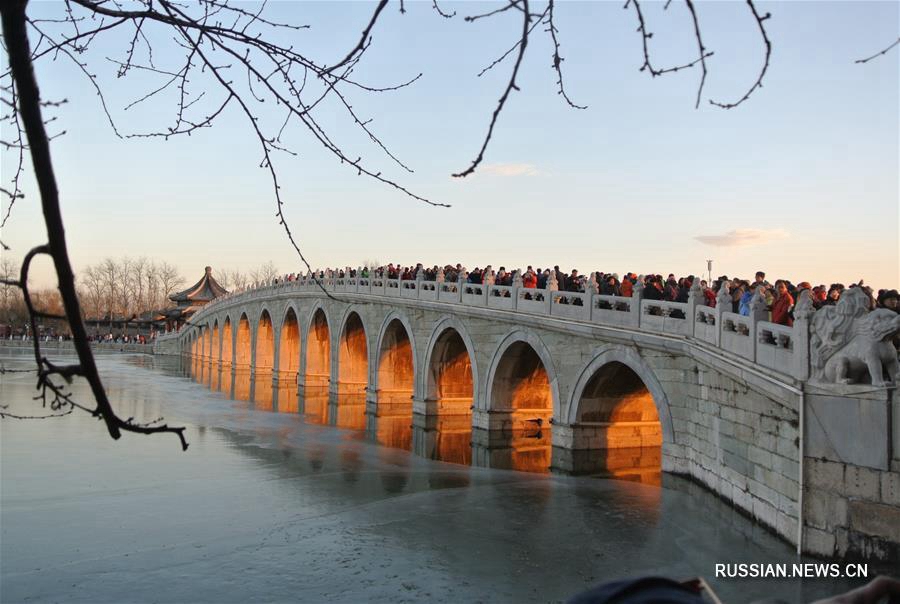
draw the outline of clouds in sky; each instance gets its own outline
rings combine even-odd
[[[765,244],[774,241],[785,239],[789,237],[789,233],[783,229],[755,229],[743,228],[731,230],[723,234],[695,236],[695,240],[699,241],[702,243],[719,247],[742,247]]]
[[[479,169],[482,173],[505,177],[530,176],[538,175],[539,171],[535,165],[527,163],[493,163],[482,165]]]

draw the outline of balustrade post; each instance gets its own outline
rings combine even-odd
[[[594,315],[595,301],[595,297],[600,296],[600,291],[597,272],[591,272],[589,277],[585,285],[586,300],[587,314],[586,318],[589,322]]]
[[[511,294],[513,298],[513,309],[517,311],[518,307],[519,293],[523,287],[523,282],[522,273],[521,269],[515,269],[513,276],[512,285],[512,289]]]
[[[491,287],[493,287],[495,283],[495,273],[492,267],[488,265],[483,273],[482,283],[483,287],[484,304],[487,305]]]
[[[424,280],[424,271],[423,267],[418,267],[420,268],[416,271],[415,280],[416,298],[418,299],[420,298],[420,294],[422,283]]]
[[[685,318],[691,322],[690,329],[690,336],[696,337],[697,308],[704,305],[704,297],[699,285],[700,279],[695,277],[691,285],[688,297],[688,311]],[[720,343],[720,336],[721,322],[717,315],[716,322],[716,334],[715,343],[718,347]]]
[[[793,337],[793,352],[795,360],[794,374],[800,381],[809,379],[811,370],[810,345],[810,327],[816,311],[809,290],[803,289],[794,308]]]
[[[762,295],[762,287],[757,287],[750,302],[750,319],[749,336],[753,342],[753,359],[755,363],[759,344],[757,332],[757,323],[768,320],[769,316],[768,308],[765,299]]]
[[[642,302],[644,295],[644,291],[645,287],[643,279],[643,275],[639,276],[632,289],[632,302],[630,305],[631,322],[634,327],[640,328],[642,321]]]
[[[557,280],[555,271],[551,269],[548,279],[545,285],[546,291],[545,301],[546,311],[548,315],[552,315],[552,306],[554,302],[553,297],[553,292],[559,291],[559,285]]]
[[[721,347],[722,335],[722,330],[724,326],[723,313],[733,311],[733,299],[728,290],[731,283],[730,281],[723,281],[716,296],[716,305],[714,314],[716,323],[716,345]]]

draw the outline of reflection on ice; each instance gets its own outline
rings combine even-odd
[[[405,390],[381,390],[376,401],[367,402],[365,393],[352,391],[335,394],[326,386],[306,386],[302,396],[298,396],[295,373],[278,371],[278,380],[273,380],[273,371],[266,367],[252,374],[248,366],[240,364],[217,371],[218,363],[207,363],[195,358],[181,360],[182,372],[186,371],[194,381],[230,394],[233,399],[250,402],[254,409],[304,415],[306,422],[363,432],[372,441],[389,448],[408,450],[421,457],[464,465],[539,473],[553,472],[619,479],[655,485],[661,484],[661,450],[659,446],[580,450],[553,448],[549,423],[532,416],[534,410],[515,408],[509,415],[508,429],[488,431],[472,429],[468,404],[454,406],[442,397],[432,416],[415,412],[409,392]]]
[[[538,473],[549,473],[552,447],[549,432],[537,428],[526,430],[473,430],[472,437],[473,465],[498,469],[507,469]]]

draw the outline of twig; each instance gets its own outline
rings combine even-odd
[[[710,104],[726,109],[732,109],[738,106],[748,99],[755,90],[762,87],[762,82],[767,72],[770,62],[772,46],[767,34],[764,23],[767,19],[771,18],[771,13],[767,12],[766,14],[761,16],[757,10],[753,0],[745,0],[757,23],[765,46],[765,60],[757,79],[747,92],[737,101],[733,103],[722,103],[710,100]]]
[[[548,26],[547,30],[550,34],[554,49],[552,57],[553,61],[552,66],[557,74],[558,95],[559,93],[569,106],[576,109],[587,109],[587,106],[577,105],[570,99],[565,91],[561,66],[562,61],[564,60],[560,54],[560,45],[557,38],[558,31],[554,23],[554,0],[549,0],[547,12],[547,22]]]
[[[497,119],[503,108],[511,91],[519,89],[515,81],[520,68],[527,44],[529,29],[532,17],[528,8],[528,0],[522,0],[523,25],[521,37],[518,47],[519,52],[508,83],[498,102],[497,106],[492,115],[488,130],[477,156],[467,168],[461,172],[452,174],[453,177],[461,178],[472,174],[483,159],[485,151],[491,139]],[[467,21],[474,20],[466,17]]]
[[[900,38],[882,50],[878,52],[873,55],[863,59],[859,59],[853,62],[859,64],[863,64],[868,62],[880,56],[884,55],[892,49],[900,44]]]

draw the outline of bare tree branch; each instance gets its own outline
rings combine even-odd
[[[750,88],[738,101],[731,103],[722,103],[710,100],[710,104],[726,109],[732,109],[738,106],[748,99],[754,91],[762,87],[762,82],[767,72],[769,66],[772,49],[772,45],[768,37],[764,22],[772,16],[768,12],[761,16],[757,10],[753,0],[746,0],[747,5],[757,22],[765,47],[765,56],[764,63],[756,80]]]
[[[873,55],[863,59],[859,59],[853,62],[859,64],[863,64],[868,62],[874,59],[884,55],[892,49],[900,44],[900,37],[891,44],[882,50],[878,52]]]
[[[324,70],[323,74],[329,74],[348,63],[355,55],[363,50],[374,26],[377,21],[380,14],[387,4],[387,0],[380,0],[367,26],[363,31],[359,41],[356,46],[352,49],[342,61]],[[405,12],[403,8],[401,6],[401,12]]]
[[[123,430],[146,434],[169,431],[179,437],[183,449],[187,448],[183,427],[147,426],[119,418],[111,407],[97,369],[89,344],[75,287],[74,275],[69,259],[48,138],[41,113],[41,101],[31,61],[24,1],[18,0],[0,5],[0,14],[11,71],[19,96],[19,111],[28,142],[40,194],[49,243],[31,250],[24,259],[21,270],[19,284],[31,315],[32,331],[37,334],[36,318],[28,290],[27,279],[31,260],[38,254],[49,254],[53,260],[60,292],[72,332],[79,365],[70,367],[57,367],[41,355],[39,338],[34,338],[35,360],[39,368],[38,385],[44,398],[49,390],[54,396],[50,406],[60,404],[76,405],[52,378],[55,374],[67,380],[76,375],[86,378],[90,386],[97,405],[90,412],[103,420],[111,437],[119,439]]]
[[[465,177],[473,173],[477,167],[483,160],[485,151],[490,142],[498,118],[504,107],[510,92],[519,89],[515,81],[521,66],[527,44],[532,17],[529,11],[528,0],[521,0],[523,19],[522,33],[518,46],[519,52],[508,83],[498,102],[497,106],[492,115],[488,130],[477,156],[467,168],[461,172],[452,174],[453,177]],[[493,11],[493,13],[501,12],[514,5],[519,4],[519,0],[511,1],[509,6],[501,10]],[[474,18],[466,17],[465,21],[471,21],[488,15],[481,15]]]
[[[564,99],[569,106],[576,109],[587,109],[587,106],[577,105],[570,99],[565,91],[561,66],[563,59],[560,54],[560,45],[557,38],[558,31],[554,23],[554,0],[549,0],[547,12],[547,30],[550,34],[554,49],[552,57],[553,61],[552,66],[557,74],[558,80],[557,79],[558,92]]]
[[[432,0],[432,4],[435,11],[441,16],[448,19],[452,18],[457,14],[455,10],[451,13],[448,13],[442,10],[438,4],[437,0]]]

